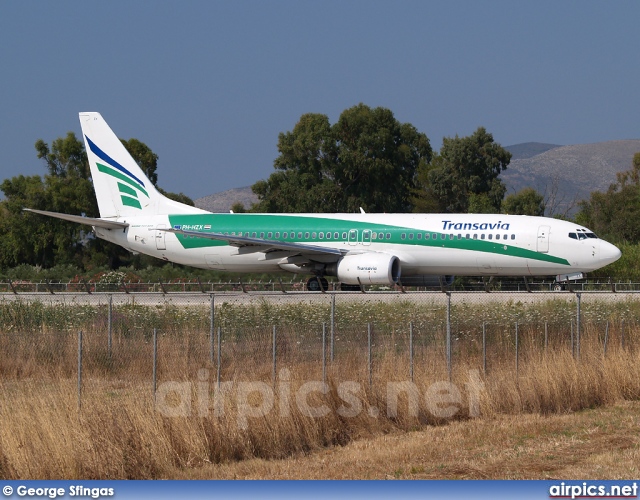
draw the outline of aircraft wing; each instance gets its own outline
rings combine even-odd
[[[345,250],[301,243],[297,243],[246,237],[240,236],[231,236],[219,233],[205,232],[178,229],[174,228],[156,228],[158,230],[195,237],[227,242],[229,245],[244,249],[245,252],[251,248],[256,252],[266,252],[278,250],[296,252],[305,254],[328,255],[333,255],[340,256],[345,255],[350,252]]]
[[[102,219],[79,216],[47,211],[33,209],[27,208],[23,208],[23,211],[25,211],[48,216],[77,223],[109,229],[124,229],[128,227],[128,223],[119,222]]]

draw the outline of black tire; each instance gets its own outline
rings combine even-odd
[[[307,290],[310,291],[321,291],[320,283],[317,277],[311,277],[307,282]]]

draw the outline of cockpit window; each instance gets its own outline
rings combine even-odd
[[[596,239],[598,238],[597,235],[594,234],[596,233],[588,232],[586,233],[585,233],[588,239],[589,238]]]
[[[569,237],[573,239],[578,239],[576,233],[569,233]]]

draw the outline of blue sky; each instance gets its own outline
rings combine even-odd
[[[100,111],[119,137],[140,139],[159,155],[158,175],[160,187],[196,198],[235,187],[247,186],[272,174],[279,132],[291,130],[303,113],[324,113],[334,123],[343,110],[359,103],[390,108],[398,120],[411,123],[428,136],[434,149],[440,149],[443,137],[470,135],[479,126],[485,126],[503,146],[532,141],[560,144],[574,144],[639,138],[640,96],[640,3],[636,0],[610,2],[594,1],[245,1],[30,1],[4,0],[0,7],[0,180],[17,175],[44,175],[44,165],[35,156],[34,142],[41,137],[48,143],[72,130],[80,138],[78,111]]]

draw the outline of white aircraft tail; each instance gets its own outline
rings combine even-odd
[[[190,213],[207,213],[201,210],[169,199],[159,193],[99,113],[95,112],[81,112],[79,116],[87,154],[101,218],[119,218],[127,216]]]

